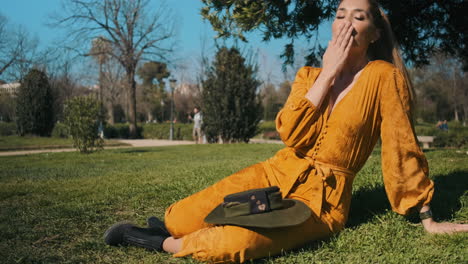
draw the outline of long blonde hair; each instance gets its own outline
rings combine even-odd
[[[379,6],[376,0],[368,0],[370,7],[370,11],[373,21],[374,26],[380,31],[380,38],[373,43],[370,44],[368,50],[368,56],[370,60],[383,60],[391,63],[401,71],[405,78],[406,83],[408,87],[410,100],[410,106],[412,110],[415,102],[415,92],[407,69],[403,61],[399,50],[399,46],[394,36],[389,19],[385,13]]]

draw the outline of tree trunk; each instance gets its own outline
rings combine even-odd
[[[458,122],[459,120],[458,112],[456,108],[455,107],[454,114],[454,120]]]
[[[114,105],[111,103],[109,103],[108,106],[108,123],[112,125],[116,124],[115,123],[114,114]]]
[[[154,119],[154,117],[152,111],[148,110],[147,115],[147,120],[148,122],[152,122]]]
[[[463,107],[464,117],[463,122],[463,126],[466,126],[467,121],[468,117],[468,105],[464,105]]]
[[[135,71],[135,67],[130,67],[132,68],[127,69],[126,73],[127,73],[128,92],[129,114],[129,132],[130,138],[136,138],[137,136],[137,121],[136,114],[137,116],[136,105],[136,92]]]

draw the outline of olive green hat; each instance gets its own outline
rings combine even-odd
[[[205,219],[205,222],[213,224],[219,224],[234,225],[252,227],[273,228],[299,225],[307,220],[311,216],[311,211],[307,205],[300,201],[292,199],[282,199],[281,192],[277,186],[267,187],[268,188],[253,189],[242,192],[231,194],[224,197],[224,202],[219,205],[212,211],[208,215]]]

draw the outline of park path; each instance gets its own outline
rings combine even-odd
[[[145,139],[144,139],[131,139],[127,140],[118,140],[123,143],[129,144],[129,146],[114,146],[106,147],[103,149],[129,148],[134,147],[155,147],[166,146],[185,145],[189,145],[196,144],[192,141],[170,140]],[[42,153],[61,152],[72,152],[77,150],[73,148],[62,148],[60,149],[44,149],[32,150],[10,151],[0,151],[0,156],[14,156],[34,154]],[[278,144],[282,144],[282,142],[277,140],[269,140],[255,139],[251,139],[251,143],[257,143]]]

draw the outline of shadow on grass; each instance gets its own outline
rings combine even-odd
[[[460,198],[468,189],[468,170],[463,170],[461,171],[455,171],[449,174],[445,175],[438,175],[434,178],[435,188],[434,196],[430,206],[433,208],[435,220],[448,220],[452,219],[455,212],[461,208]]]
[[[427,149],[420,149],[424,152],[422,153],[427,153],[437,151],[441,149],[435,148],[429,148]]]
[[[129,154],[133,153],[142,153],[153,152],[157,152],[157,150],[151,149],[126,149],[124,150],[120,150],[116,152],[119,153]]]
[[[275,256],[268,257],[252,260],[246,263],[250,263],[255,264],[270,263],[275,262],[275,259],[291,255],[300,254],[304,252],[305,251],[314,251],[318,250],[326,243],[332,240],[332,238],[333,238],[339,234],[336,234],[328,238],[312,241],[299,248],[292,249],[282,253],[282,254]]]
[[[468,171],[462,170],[443,175],[435,175],[434,180],[435,190],[431,205],[436,220],[443,221],[452,219],[455,212],[461,209],[460,198],[468,188]],[[348,223],[346,227],[355,227],[368,222],[376,215],[382,214],[387,210],[391,209],[383,186],[370,189],[366,189],[360,190],[353,195]],[[415,222],[419,222],[417,214],[412,214],[408,219]]]

